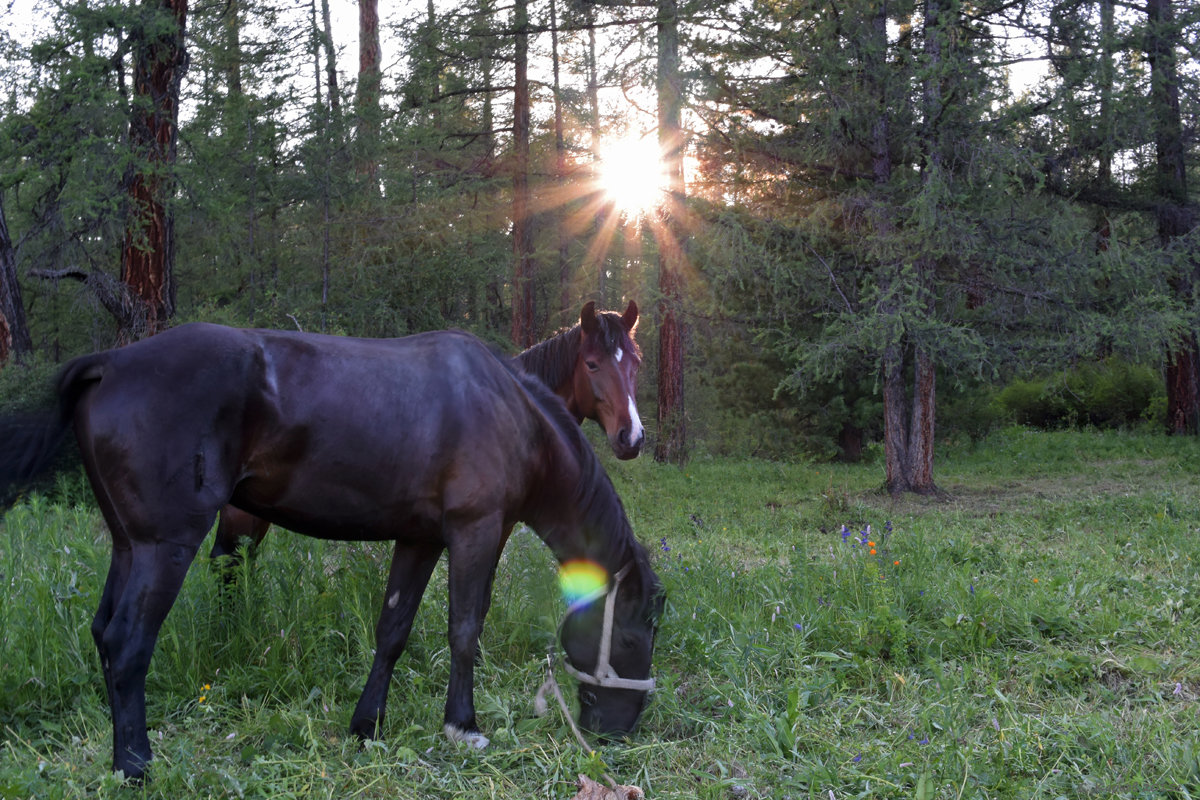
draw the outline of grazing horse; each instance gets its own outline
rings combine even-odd
[[[644,430],[637,411],[635,396],[637,372],[641,362],[640,351],[633,338],[639,311],[632,299],[623,314],[595,311],[595,302],[588,302],[581,310],[580,323],[519,354],[514,360],[522,370],[538,378],[562,398],[568,409],[581,424],[585,418],[595,420],[605,431],[614,455],[621,460],[638,457],[644,442]],[[237,563],[240,545],[252,553],[267,534],[269,522],[230,505],[220,513],[210,557],[214,561],[227,556],[226,565]]]
[[[58,408],[39,426],[0,420],[0,492],[31,479],[68,428],[73,428],[87,475],[113,539],[112,562],[92,626],[113,716],[113,769],[140,778],[152,757],[146,726],[145,679],[157,636],[194,556],[220,510],[226,506],[304,535],[329,539],[395,541],[373,663],[349,728],[366,739],[379,735],[393,666],[404,648],[420,600],[442,551],[448,554],[450,672],[444,716],[446,735],[481,748],[488,742],[477,726],[473,695],[474,660],[499,556],[516,521],[528,522],[561,563],[584,560],[604,571],[608,584],[569,611],[559,633],[566,658],[579,679],[580,724],[599,733],[626,733],[638,722],[648,690],[655,630],[663,605],[661,585],[631,527],[614,488],[563,402],[535,378],[525,376],[467,333],[437,332],[390,340],[371,340],[191,323],[122,348],[77,358],[66,365],[57,382]]]

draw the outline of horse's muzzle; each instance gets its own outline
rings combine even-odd
[[[622,428],[618,433],[615,440],[609,440],[614,454],[618,459],[629,460],[637,457],[640,453],[645,440],[644,431],[639,431],[636,439],[631,440],[631,428]]]

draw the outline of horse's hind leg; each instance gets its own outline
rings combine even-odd
[[[371,739],[376,737],[383,721],[388,690],[395,664],[406,644],[418,606],[443,548],[439,545],[413,545],[396,542],[382,611],[376,627],[376,652],[368,679],[351,720],[351,731],[362,738]]]
[[[92,635],[100,660],[108,697],[112,698],[114,694],[113,674],[108,650],[105,644],[103,635],[113,617],[116,599],[122,592],[129,576],[132,559],[132,553],[129,547],[119,548],[114,545],[111,557],[110,566],[98,608],[94,616],[91,628]]]
[[[123,772],[127,778],[140,779],[152,755],[146,728],[145,682],[149,664],[160,628],[181,587],[186,573],[197,551],[197,545],[139,541],[114,551],[108,579],[92,629],[105,676],[113,722],[113,770]]]

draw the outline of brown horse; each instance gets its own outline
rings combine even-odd
[[[514,360],[522,370],[538,378],[561,397],[578,422],[588,419],[596,421],[605,431],[614,455],[621,460],[638,457],[644,442],[644,430],[637,411],[635,396],[637,372],[641,362],[640,351],[633,338],[639,313],[636,303],[631,300],[623,314],[609,311],[596,313],[594,302],[588,302],[581,310],[580,323],[519,354]],[[226,507],[219,516],[210,558],[228,567],[236,563],[241,545],[253,554],[267,533],[270,523],[234,507]],[[225,573],[230,577],[235,574],[231,568]]]
[[[641,363],[640,351],[633,338],[638,317],[638,306],[631,300],[624,313],[606,312],[596,313],[594,302],[589,302],[582,309],[579,324],[526,350],[515,358],[521,369],[539,378],[562,398],[570,411],[580,423],[586,418],[597,421],[605,431],[614,456],[622,460],[638,457],[644,442],[644,430],[637,411],[635,395],[637,373]]]
[[[663,602],[660,584],[632,530],[615,490],[563,402],[536,379],[523,375],[470,335],[445,331],[392,340],[370,340],[286,332],[240,330],[196,322],[131,345],[74,359],[58,379],[58,408],[35,425],[0,419],[0,493],[32,478],[68,428],[73,428],[91,485],[114,540],[111,565],[92,628],[109,697],[113,723],[114,769],[139,778],[153,756],[146,731],[145,680],[157,636],[191,563],[220,509],[227,507],[308,536],[395,542],[372,667],[349,727],[363,738],[379,735],[393,666],[405,645],[421,597],[442,551],[448,552],[450,673],[444,717],[447,735],[480,747],[488,743],[477,727],[473,696],[474,661],[498,558],[516,521],[529,523],[561,562],[583,559],[603,568],[609,586],[570,611],[559,633],[567,659],[579,677],[580,722],[601,733],[626,732],[637,723],[648,691],[655,631]]]

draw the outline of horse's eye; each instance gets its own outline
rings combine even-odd
[[[598,363],[592,360],[588,360],[584,362],[586,366],[590,371],[598,371],[599,367]]]

